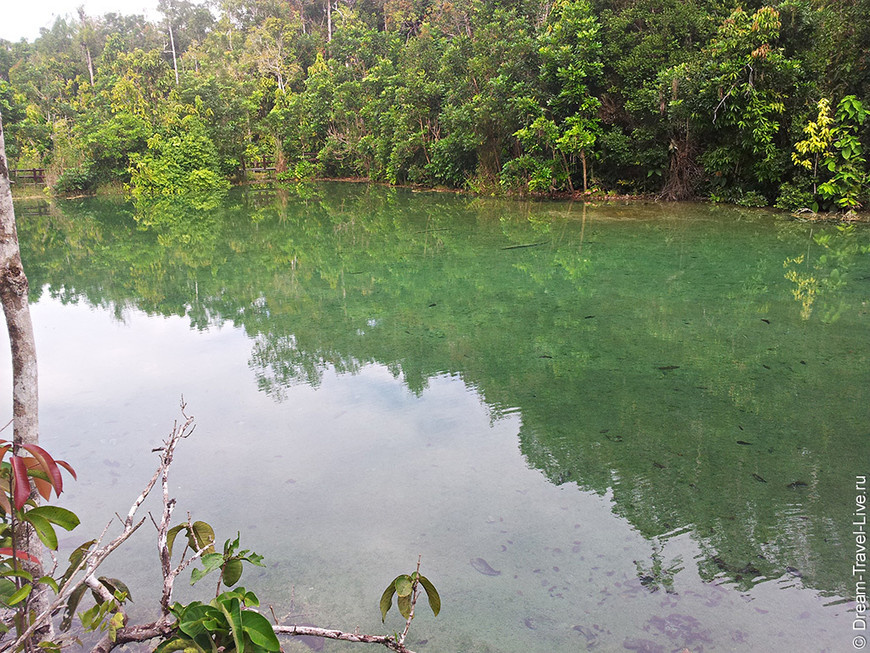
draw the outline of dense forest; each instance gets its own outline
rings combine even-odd
[[[477,192],[646,194],[674,200],[701,197],[744,205],[846,211],[860,209],[870,198],[870,175],[861,144],[870,142],[870,120],[865,120],[870,95],[870,0],[783,0],[773,5],[721,0],[218,0],[202,5],[183,0],[160,0],[160,21],[116,14],[59,19],[33,42],[0,42],[0,103],[11,166],[47,168],[50,185],[59,193],[89,192],[102,184],[124,184],[137,198],[224,187],[264,159],[274,163],[278,178],[353,177],[392,183],[461,188]]]

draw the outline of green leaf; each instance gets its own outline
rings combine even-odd
[[[250,638],[254,644],[272,652],[276,652],[280,650],[280,643],[274,632],[272,625],[263,615],[253,611],[246,610],[242,612],[242,616],[244,631]]]
[[[180,631],[192,638],[195,639],[205,631],[203,623],[211,608],[199,602],[194,602],[184,608],[178,617],[178,627]]]
[[[237,533],[237,537],[233,540],[227,539],[224,544],[224,557],[231,557],[239,547],[240,543],[240,534]]]
[[[25,584],[11,596],[10,596],[6,603],[10,606],[12,606],[18,603],[28,597],[32,590],[33,586],[30,584]]]
[[[237,588],[236,592],[240,593],[240,597],[244,605],[251,607],[258,607],[260,604],[258,597],[252,592],[247,591],[243,588]]]
[[[69,580],[91,548],[96,542],[96,540],[90,540],[77,547],[70,555],[68,559],[70,564],[61,579],[61,583],[64,583]]]
[[[107,587],[114,596],[120,601],[128,599],[132,600],[132,595],[127,585],[123,582],[117,579],[103,576],[97,578],[103,585]],[[123,599],[118,599],[119,593],[123,595]]]
[[[32,509],[27,513],[30,515],[36,514],[61,527],[68,531],[70,531],[77,527],[80,523],[78,516],[72,511],[56,506],[47,505],[41,506]]]
[[[410,617],[411,605],[411,596],[409,595],[403,596],[399,595],[397,599],[397,606],[400,613],[406,620]]]
[[[117,630],[123,627],[124,623],[124,614],[120,612],[115,612],[117,613],[113,614],[109,621],[108,627],[110,640],[115,643]]]
[[[50,549],[56,550],[58,545],[56,534],[49,520],[38,514],[35,514],[35,509],[24,513],[23,519],[32,525],[37,535],[44,545]]]
[[[231,587],[237,583],[242,575],[243,567],[242,561],[238,559],[229,559],[223,567],[222,577],[224,584]]]
[[[385,622],[386,615],[392,605],[392,598],[396,591],[395,585],[395,581],[393,581],[386,588],[380,600],[380,608],[382,615],[382,623]]]
[[[0,581],[0,602],[6,603],[9,597],[13,595],[17,588],[14,583],[10,580],[3,578]]]
[[[203,569],[193,569],[191,575],[191,585],[195,584],[199,580],[209,573],[218,569],[223,565],[224,559],[224,555],[217,553],[205,554],[201,559],[204,567]]]
[[[59,592],[59,586],[56,580],[50,576],[44,576],[39,578],[37,582],[45,584],[51,587],[54,592],[57,593]]]
[[[413,590],[413,582],[409,575],[400,575],[394,581],[397,593],[400,598],[410,596]]]
[[[265,567],[265,564],[263,564],[263,556],[252,552],[248,554],[246,550],[246,552],[242,552],[247,554],[239,558],[245,561],[256,566]]]
[[[203,521],[197,521],[192,524],[193,531],[191,535],[192,542],[190,546],[196,550],[202,549],[207,546],[206,553],[214,553],[214,547],[215,535],[212,527],[207,523]]]
[[[197,645],[194,641],[186,638],[173,638],[162,643],[155,649],[154,653],[172,653],[176,651],[186,651],[188,648],[199,652],[200,653],[207,653],[202,648]]]
[[[16,577],[21,578],[29,582],[33,580],[33,576],[28,572],[22,569],[12,570],[14,569],[9,569],[0,573],[0,577]]]
[[[429,603],[435,617],[439,614],[441,607],[441,599],[439,594],[433,584],[425,576],[419,575],[419,581],[426,592]]]
[[[167,533],[167,547],[170,558],[171,557],[173,548],[174,542],[178,534],[182,529],[186,528],[186,524],[182,523],[175,526],[170,529]]]
[[[233,598],[227,602],[218,602],[218,606],[228,621],[237,653],[244,651],[243,628],[241,613],[241,603],[237,598]]]
[[[73,591],[69,597],[64,611],[64,615],[61,624],[61,631],[67,631],[71,627],[73,618],[80,602],[87,589],[86,585],[82,584]]]

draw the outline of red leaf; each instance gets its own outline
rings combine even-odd
[[[29,553],[19,550],[14,551],[16,558],[31,562],[35,564],[39,564],[40,560],[36,557]],[[13,556],[13,549],[10,547],[2,547],[0,550],[0,555]]]
[[[0,447],[0,462],[2,462],[5,457],[6,453],[12,448],[11,445],[7,445]]]
[[[18,510],[22,509],[29,497],[31,489],[25,464],[21,457],[13,455],[10,460],[13,472],[14,481],[13,486],[15,508]]]
[[[71,465],[65,461],[61,460],[56,460],[57,464],[65,468],[72,476],[74,480],[77,480],[77,476],[75,471]]]
[[[55,461],[51,455],[38,445],[32,444],[25,444],[21,446],[30,453],[35,458],[39,461],[41,466],[48,476],[57,496],[60,495],[63,489],[63,483],[61,474]]]
[[[49,500],[53,486],[50,482],[39,477],[29,474],[32,481],[38,492],[45,500]],[[33,457],[26,457],[21,459],[28,470],[28,471],[36,469],[43,471],[42,465],[39,460]]]

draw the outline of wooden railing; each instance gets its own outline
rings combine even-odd
[[[255,160],[248,163],[245,168],[247,172],[267,172],[275,170],[274,164],[271,159],[263,158],[265,159]]]
[[[10,183],[33,184],[45,184],[45,169],[40,168],[20,169],[16,169],[10,168],[9,171]]]

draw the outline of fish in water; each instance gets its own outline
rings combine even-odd
[[[497,576],[501,574],[501,572],[492,568],[484,559],[478,557],[471,560],[470,563],[473,568],[480,573],[485,575],[492,576]]]

